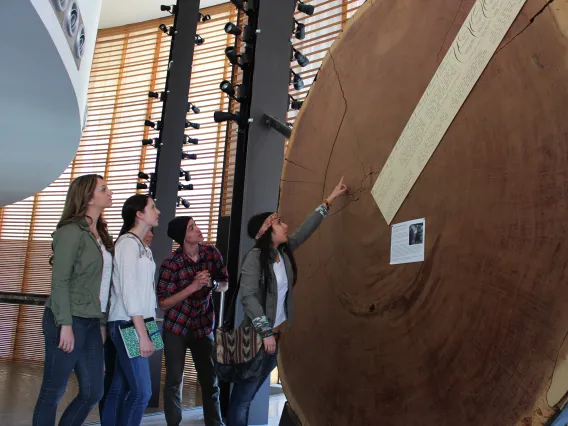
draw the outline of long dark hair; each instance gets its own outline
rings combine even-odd
[[[260,263],[265,279],[267,286],[272,276],[271,269],[272,262],[271,255],[271,249],[273,248],[272,231],[272,225],[256,242],[254,248],[260,249]],[[254,238],[263,223],[274,212],[265,212],[254,216],[249,220],[247,229],[248,235],[252,238]],[[297,266],[294,256],[287,242],[279,246],[278,250],[287,255],[290,261],[294,275],[294,280],[291,286],[295,286],[298,277]]]
[[[145,194],[137,194],[128,198],[125,202],[123,206],[121,215],[123,220],[123,225],[119,233],[119,237],[124,234],[130,231],[136,224],[136,216],[137,212],[144,212],[148,202],[149,195]]]
[[[91,201],[99,179],[104,180],[102,176],[95,174],[88,174],[77,177],[73,181],[68,190],[62,215],[56,227],[56,230],[70,223],[75,223],[85,219],[91,224],[92,220],[87,215],[88,203]],[[114,248],[112,239],[109,234],[108,227],[101,213],[97,221],[96,228],[103,244],[108,251],[112,253]],[[49,260],[49,264],[53,266],[53,254]]]

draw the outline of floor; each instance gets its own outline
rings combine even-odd
[[[41,366],[33,366],[15,363],[0,363],[0,425],[7,426],[30,426],[32,414],[41,383],[42,374],[43,370]],[[278,426],[280,416],[286,400],[284,396],[276,386],[271,391],[268,426]],[[197,426],[204,425],[201,407],[193,407],[186,403],[183,415],[183,426]],[[165,423],[160,400],[160,407],[147,410],[147,415],[141,425],[145,426],[164,425]],[[64,409],[77,393],[77,382],[74,376],[70,376],[68,389],[59,405],[58,416],[62,414]],[[186,388],[182,397],[182,401],[189,401],[192,405],[201,398],[195,396],[200,393],[194,389]],[[86,421],[85,425],[100,425],[98,412],[95,408]]]

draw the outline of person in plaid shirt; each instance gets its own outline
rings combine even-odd
[[[215,316],[212,295],[212,291],[227,291],[228,273],[222,257],[217,248],[211,245],[202,244],[203,235],[193,219],[187,216],[174,218],[168,225],[167,235],[181,246],[161,265],[157,294],[159,306],[164,312],[163,335],[166,372],[164,391],[164,407],[167,426],[178,426],[182,420],[181,407],[181,388],[186,352],[189,347],[198,376],[202,391],[205,426],[222,426],[219,398],[219,388],[211,356],[214,342],[213,332],[215,324]]]

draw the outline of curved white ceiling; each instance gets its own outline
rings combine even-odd
[[[99,28],[106,28],[141,22],[152,19],[167,16],[167,12],[160,12],[160,5],[166,5],[175,4],[177,0],[103,0],[101,15],[100,19]],[[227,0],[201,0],[200,5],[202,9],[206,7],[228,2]]]
[[[85,28],[84,54],[78,70],[67,40],[49,0],[3,0],[0,15],[0,35],[3,41],[0,45],[0,115],[0,124],[2,131],[0,142],[0,206],[14,203],[40,192],[62,174],[75,156],[80,140],[82,123],[87,95],[88,83],[100,8],[100,0],[77,0]]]

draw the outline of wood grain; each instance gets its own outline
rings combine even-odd
[[[417,264],[389,266],[390,232],[369,191],[415,107],[474,2],[470,1],[368,0],[331,49],[297,121],[284,172],[281,191],[281,214],[292,229],[327,195],[343,174],[350,188],[349,195],[336,203],[320,230],[297,253],[299,279],[295,291],[296,319],[282,341],[279,367],[291,405],[307,425],[405,425],[542,425],[553,413],[545,399],[560,347],[568,330],[568,233],[568,42],[563,36],[566,26],[560,23],[568,11],[568,2],[528,1],[477,83],[392,223],[426,217],[426,262]]]

